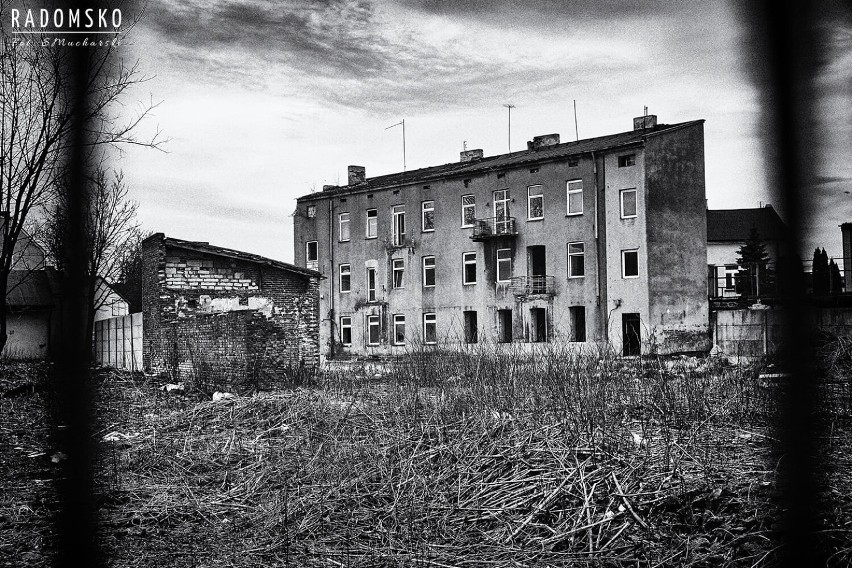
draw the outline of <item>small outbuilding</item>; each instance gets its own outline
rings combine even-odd
[[[165,373],[172,379],[194,381],[200,388],[255,388],[272,384],[277,380],[316,366],[319,362],[319,272],[249,253],[198,242],[166,237],[163,233],[156,233],[143,241],[143,364],[146,371]]]

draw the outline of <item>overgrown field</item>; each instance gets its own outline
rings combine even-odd
[[[771,369],[708,358],[620,359],[604,353],[579,356],[551,348],[531,357],[515,352],[414,352],[390,364],[337,366],[306,384],[274,392],[248,393],[213,402],[208,392],[164,393],[154,379],[108,371],[98,372],[99,420],[96,442],[102,448],[98,482],[102,545],[114,566],[649,566],[768,566],[777,562],[781,513],[774,499],[780,456],[773,453],[777,395],[785,379]],[[0,400],[0,458],[4,482],[0,500],[0,562],[12,566],[47,564],[51,549],[50,512],[54,506],[55,448],[48,448],[43,408],[50,397],[48,388]],[[821,481],[823,538],[837,567],[852,563],[852,525],[848,372],[850,355],[834,351],[821,390],[828,435],[822,447],[831,465]],[[43,380],[45,368],[6,364],[1,389]]]

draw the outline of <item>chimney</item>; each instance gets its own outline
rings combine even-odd
[[[323,191],[329,191],[333,190],[337,188],[337,186],[333,185],[323,185]]]
[[[657,115],[648,115],[637,117],[633,119],[633,130],[641,130],[653,128],[657,126]]]
[[[473,149],[471,150],[467,150],[460,152],[460,162],[473,162],[481,160],[483,158],[484,154],[482,149]]]
[[[361,166],[350,165],[348,168],[348,185],[356,185],[362,183],[366,181],[365,167]]]
[[[559,144],[560,142],[560,135],[556,133],[545,135],[535,136],[532,141],[527,141],[528,151],[536,151],[543,148]]]

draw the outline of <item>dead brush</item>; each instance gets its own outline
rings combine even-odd
[[[198,564],[219,565],[226,549],[232,562],[247,566],[419,566],[709,564],[742,561],[758,565],[772,560],[766,500],[760,500],[760,486],[742,491],[734,474],[738,451],[746,451],[735,420],[739,393],[724,370],[704,360],[680,359],[619,360],[603,349],[580,354],[554,346],[527,351],[510,346],[477,346],[464,350],[414,349],[392,361],[349,363],[319,376],[317,386],[172,407],[168,399],[131,399],[143,408],[124,414],[127,429],[140,433],[118,447],[122,501],[104,510],[110,526],[128,527],[121,546],[109,545],[116,565],[164,546],[180,555],[159,557],[174,564],[186,553]],[[735,511],[754,520],[749,524],[716,523]],[[772,467],[757,468],[748,478],[762,482],[772,478]],[[688,384],[691,374],[712,373],[714,377]]]

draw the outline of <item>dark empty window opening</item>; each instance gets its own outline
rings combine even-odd
[[[463,311],[464,335],[464,341],[468,344],[473,344],[478,342],[478,336],[477,313],[476,311]]]
[[[546,308],[530,308],[530,315],[531,319],[530,326],[530,340],[533,342],[547,342],[547,325]]]
[[[497,311],[498,319],[498,341],[502,343],[508,343],[512,342],[513,335],[512,330],[512,309],[501,309]]]
[[[537,168],[532,168],[529,170],[531,174],[532,173],[537,173],[539,172],[539,168],[535,167]]]
[[[579,164],[579,158],[569,158],[568,161],[568,167],[577,167]]]
[[[501,179],[505,177],[505,173],[498,173],[497,176],[498,179]]]
[[[372,199],[374,196],[374,194],[368,194],[367,197],[368,199]]]
[[[569,340],[575,342],[586,342],[586,321],[585,306],[574,306],[569,308],[570,330],[570,336]]]
[[[423,189],[429,189],[432,187],[429,185],[425,185],[424,184]]]
[[[399,190],[395,190],[391,193],[393,193],[393,195],[397,195],[399,194]]]
[[[640,314],[636,313],[626,313],[622,314],[623,352],[623,356],[637,356],[641,354]]]
[[[618,168],[626,167],[635,166],[635,154],[628,154],[624,155],[618,157]]]
[[[340,203],[344,203],[347,202],[347,198],[340,198]]]
[[[465,188],[469,187],[469,185],[471,181],[470,179],[465,179],[463,182]]]

